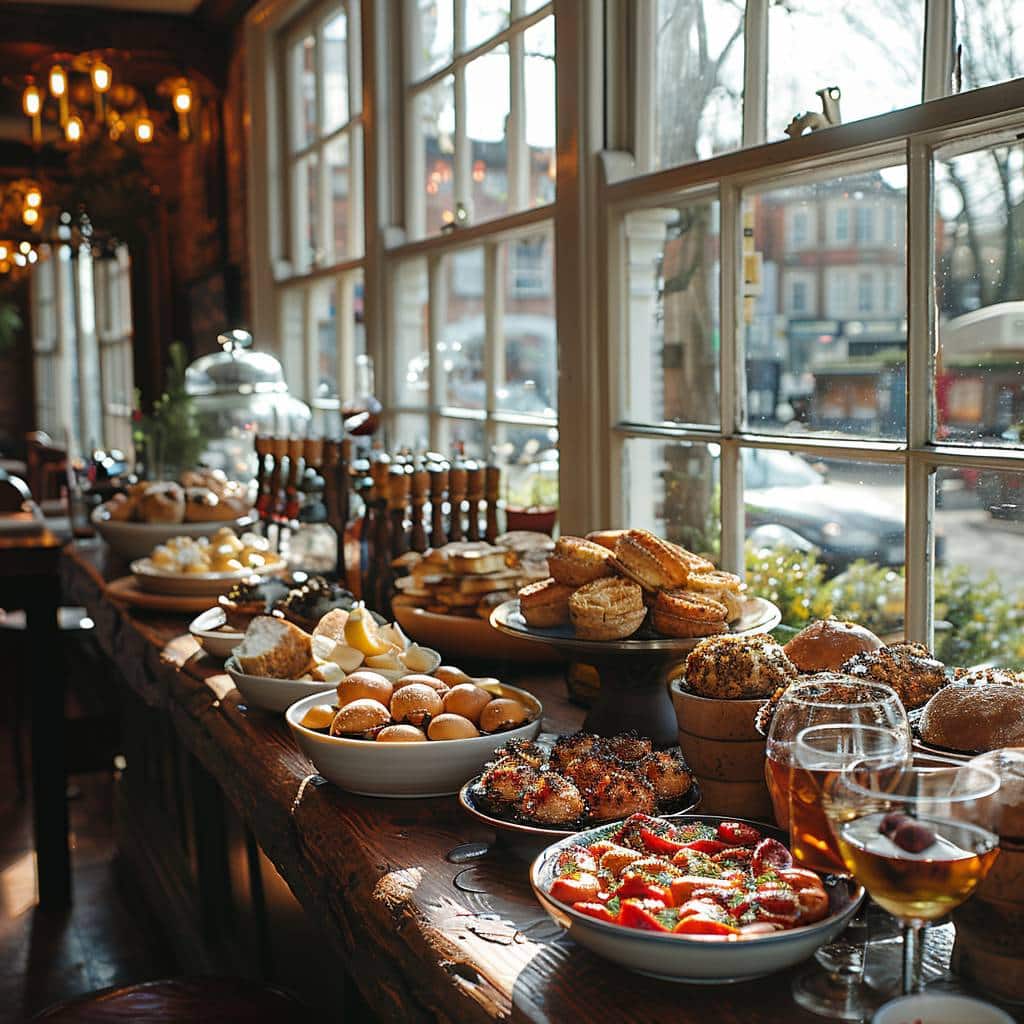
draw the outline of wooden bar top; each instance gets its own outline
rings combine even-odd
[[[465,1022],[494,1020],[657,1022],[715,1024],[817,1021],[791,1002],[789,973],[730,986],[685,986],[634,975],[600,959],[563,937],[534,899],[528,882],[528,862],[499,847],[468,866],[445,859],[450,850],[469,841],[493,842],[493,834],[465,816],[454,797],[422,800],[388,800],[351,796],[326,783],[292,743],[282,716],[245,707],[219,663],[203,655],[187,632],[186,619],[128,612],[103,597],[107,549],[94,541],[69,546],[62,567],[67,598],[89,607],[101,645],[116,661],[131,687],[149,704],[164,709],[184,742],[222,787],[309,915],[319,922],[366,998],[383,1019]],[[505,677],[533,691],[545,704],[545,731],[561,732],[579,727],[583,712],[569,704],[561,675],[533,673]],[[929,959],[948,962],[949,937],[932,936]]]

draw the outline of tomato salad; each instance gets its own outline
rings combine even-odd
[[[793,866],[793,857],[783,844],[745,823],[724,820],[716,826],[698,821],[677,824],[637,813],[590,845],[569,845],[560,851],[549,896],[590,917],[628,927],[692,937],[731,940],[752,938],[819,921],[829,915],[829,899],[819,875]]]

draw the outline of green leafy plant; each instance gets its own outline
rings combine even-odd
[[[133,439],[137,448],[141,448],[150,477],[156,479],[176,477],[180,471],[196,465],[204,444],[193,399],[185,390],[186,351],[183,343],[175,342],[170,345],[165,391],[153,404],[152,412],[148,416],[142,413],[140,395],[136,390],[136,407],[134,415]]]
[[[856,560],[844,571],[822,586],[811,606],[815,617],[833,616],[856,622],[881,635],[902,630],[904,618],[904,596],[905,582],[902,568],[898,571],[863,560]]]
[[[771,601],[780,608],[783,625],[799,628],[811,620],[813,606],[825,575],[825,566],[817,560],[814,552],[805,553],[783,544],[770,547],[759,546],[748,541],[746,545],[746,581],[750,592]]]
[[[1024,666],[1024,590],[1009,591],[993,572],[980,581],[971,579],[965,565],[938,567],[935,578],[936,655],[942,660],[955,665],[972,665],[993,662],[1003,667],[1014,668]]]

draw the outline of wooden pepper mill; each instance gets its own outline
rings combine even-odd
[[[373,484],[374,529],[371,541],[372,549],[372,574],[367,586],[367,604],[376,610],[384,612],[390,600],[390,525],[387,513],[389,479],[392,460],[387,454],[381,453],[377,459],[371,463],[370,473]]]
[[[298,487],[302,472],[305,447],[305,441],[301,438],[290,438],[287,445],[288,459],[288,474],[285,488],[283,513],[285,518],[290,521],[298,519],[301,503]]]
[[[484,495],[484,468],[478,463],[470,461],[467,465],[467,495],[468,509],[466,538],[471,541],[477,541],[481,540],[480,505]]]
[[[373,535],[375,531],[375,518],[376,508],[374,500],[373,481],[370,475],[369,460],[359,459],[353,463],[354,484],[357,495],[362,500],[363,508],[362,520],[360,524],[358,577],[361,590],[360,597],[369,604],[371,597],[368,587],[373,583]]]
[[[282,480],[288,449],[288,439],[284,437],[274,437],[271,441],[271,447],[272,467],[269,488],[269,499],[267,511],[267,521],[276,521],[282,504]]]
[[[269,486],[270,469],[268,465],[268,458],[271,454],[272,440],[268,435],[257,435],[255,439],[256,465],[256,508],[261,520],[267,511],[269,504]]]
[[[409,538],[406,526],[406,517],[411,491],[411,475],[404,466],[400,465],[391,468],[388,483],[388,504],[390,524],[391,543],[390,550],[392,558],[396,558],[409,550]]]
[[[462,507],[467,495],[468,475],[465,464],[460,461],[452,465],[449,471],[449,524],[448,537],[450,541],[462,541],[465,535],[462,520]]]
[[[339,481],[337,472],[341,454],[340,443],[334,440],[324,440],[322,444],[322,453],[318,469],[324,480],[324,489],[323,496],[328,523],[336,533],[337,543],[336,575],[344,587],[345,579],[344,534],[346,524],[339,521],[338,485]]]
[[[430,546],[434,548],[442,547],[448,541],[444,528],[444,502],[449,483],[449,470],[446,463],[438,462],[431,462],[428,466],[428,473],[430,480],[431,523]]]
[[[490,543],[494,543],[499,534],[498,517],[498,507],[501,479],[501,468],[496,465],[487,465],[485,473],[485,503],[486,507],[485,516],[486,520],[485,533],[485,539]]]
[[[425,521],[425,509],[430,479],[430,473],[423,467],[422,463],[417,463],[410,477],[411,517],[410,546],[412,550],[422,553],[428,548],[428,539]]]

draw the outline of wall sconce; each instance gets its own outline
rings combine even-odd
[[[145,114],[138,118],[135,124],[134,131],[136,141],[141,144],[147,144],[153,141],[154,135],[154,126],[152,120]]]
[[[41,139],[41,113],[43,100],[41,90],[33,83],[29,83],[23,93],[23,110],[26,116],[30,118],[32,123],[32,141],[38,143]]]
[[[193,104],[193,96],[191,88],[187,81],[182,81],[174,87],[172,94],[172,104],[178,116],[179,126],[179,136],[183,141],[187,141],[191,134],[190,114]]]
[[[104,118],[104,94],[110,89],[112,82],[112,69],[101,60],[97,60],[90,69],[90,76],[94,92],[95,112],[97,121],[102,122]]]
[[[8,259],[10,252],[10,247],[8,243],[4,242],[0,242],[0,262],[6,261]]]
[[[73,143],[77,143],[81,141],[83,135],[84,127],[82,120],[78,116],[73,116],[67,119],[65,126],[65,136],[67,141]]]
[[[51,95],[58,99],[59,107],[59,119],[62,127],[66,126],[68,119],[68,79],[64,68],[56,63],[49,72],[49,87]]]
[[[32,185],[26,190],[24,201],[26,207],[38,209],[42,204],[42,193],[38,186]]]
[[[39,210],[33,207],[26,207],[23,211],[22,218],[25,225],[33,228],[38,222],[40,217]]]

